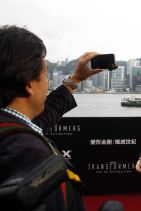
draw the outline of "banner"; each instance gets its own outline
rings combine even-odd
[[[67,117],[63,118],[59,124],[50,129],[46,135],[51,139],[54,140],[57,145],[62,152],[64,156],[72,162],[76,168],[85,185],[84,193],[89,194],[113,194],[136,193],[141,191],[140,186],[141,174],[137,173],[135,169],[135,165],[139,157],[141,150],[141,117],[87,117],[81,118],[81,117]]]

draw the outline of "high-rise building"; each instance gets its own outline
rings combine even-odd
[[[140,60],[134,59],[132,59],[128,61],[127,64],[127,76],[129,73],[129,86],[131,91],[133,89],[132,80],[132,76],[133,78],[132,73],[132,68],[135,67],[140,66]]]
[[[65,75],[60,74],[62,75],[57,74],[53,74],[53,89],[54,89],[61,85],[63,78],[64,80]]]
[[[118,66],[118,68],[113,71],[112,72],[111,87],[114,91],[120,92],[124,90],[125,88],[125,67],[123,66]]]
[[[135,66],[137,67],[132,67],[132,82],[131,80],[132,86],[132,90],[135,91],[136,91],[136,87],[140,85],[141,85],[141,66]]]
[[[102,78],[103,82],[103,90],[110,90],[111,88],[111,83],[112,71],[106,70],[105,70],[102,72],[103,76]]]

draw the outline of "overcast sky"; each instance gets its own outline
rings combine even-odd
[[[122,59],[127,60],[133,58],[137,58],[141,57],[141,11],[140,0],[0,0],[0,25],[11,24],[22,26],[26,25],[28,29],[35,33],[42,38],[47,48],[47,58],[51,61],[64,60],[65,58],[74,59],[78,57],[86,51],[96,51],[100,53],[115,53],[117,60]]]

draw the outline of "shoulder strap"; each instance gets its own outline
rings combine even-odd
[[[26,133],[33,135],[37,137],[47,145],[51,150],[51,151],[57,155],[57,154],[61,154],[60,153],[57,147],[54,142],[43,136],[38,133],[29,127],[25,125],[15,122],[1,122],[0,120],[0,138],[8,136],[12,134],[23,132]]]
[[[27,127],[24,125],[20,124],[16,122],[1,122],[0,120],[0,138],[5,137],[9,135],[14,134],[20,132],[25,132],[33,135],[39,138],[56,154],[57,152],[57,154],[61,154],[61,157],[62,155],[58,149],[58,148],[55,143],[51,140],[43,136],[42,136],[33,130],[28,127]],[[68,165],[70,169],[74,170],[74,166],[66,159],[64,158],[65,161],[67,165]]]
[[[4,137],[17,132],[26,132],[32,134],[41,138],[42,136],[39,134],[35,132],[31,129],[30,128],[18,123],[14,122],[0,122],[0,138],[3,137]]]
[[[0,138],[8,136],[12,134],[18,133],[21,132],[27,133],[33,135],[37,137],[47,145],[53,153],[54,154],[59,155],[63,156],[62,155],[58,149],[58,148],[55,143],[51,140],[41,135],[32,129],[31,129],[27,126],[22,124],[16,123],[18,122],[1,122],[0,120]]]
[[[62,157],[64,162],[68,167],[70,172],[67,172],[68,177],[71,181],[72,180],[76,181],[76,176],[78,179],[77,183],[78,182],[81,182],[79,176],[73,173],[74,172],[75,172],[74,166],[66,159],[63,156],[58,149],[58,148],[55,143],[51,140],[47,139],[46,137],[42,136],[38,133],[26,126],[18,123],[16,122],[1,122],[0,120],[0,138],[5,137],[12,134],[19,132],[25,132],[33,135],[37,137],[41,140],[50,148],[54,155],[58,155]],[[71,170],[73,171],[70,171]]]

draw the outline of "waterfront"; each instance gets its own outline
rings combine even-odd
[[[141,106],[140,108],[134,107],[122,107],[120,103],[121,103],[121,98],[125,97],[136,96],[141,97],[141,94],[74,94],[74,96],[78,105],[78,106],[71,111],[64,115],[66,117],[141,117]]]

